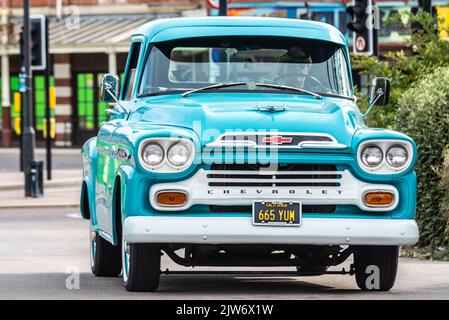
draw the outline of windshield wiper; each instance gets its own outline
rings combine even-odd
[[[181,97],[185,97],[193,93],[214,89],[244,85],[245,85],[249,88],[254,87],[264,87],[277,89],[284,90],[294,91],[313,96],[317,99],[321,99],[322,96],[309,90],[293,87],[283,85],[273,84],[260,83],[248,82],[231,82],[227,83],[220,83],[188,91],[183,93]]]
[[[288,86],[275,84],[255,83],[255,86],[263,87],[272,88],[283,90],[287,90],[300,92],[303,93],[314,96],[317,99],[321,99],[322,97],[321,95],[311,91],[304,89]]]
[[[193,93],[209,90],[214,89],[229,87],[236,86],[244,85],[247,83],[245,82],[231,82],[227,83],[220,83],[212,85],[199,88],[187,91],[182,94],[182,97],[185,97]]]

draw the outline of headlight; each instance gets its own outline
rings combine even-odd
[[[366,172],[372,174],[384,175],[391,174],[398,174],[407,170],[410,168],[413,162],[414,148],[413,142],[396,139],[375,139],[362,142],[359,146],[357,152],[357,161],[361,169]]]
[[[162,162],[164,158],[164,151],[162,147],[158,144],[154,143],[149,143],[143,148],[142,153],[142,158],[145,162],[147,164],[151,166],[157,166],[162,163]]]
[[[195,153],[195,147],[193,141],[187,138],[169,137],[152,137],[143,140],[140,142],[138,151],[139,161],[143,168],[149,171],[159,173],[178,173],[188,169],[193,162]]]
[[[408,153],[406,149],[404,147],[396,145],[389,148],[386,154],[386,160],[389,165],[395,168],[399,168],[405,165],[408,159]]]
[[[174,145],[168,150],[167,157],[168,161],[173,165],[178,167],[181,166],[185,165],[190,159],[191,155],[189,149],[185,145],[181,143],[178,143]]]
[[[383,159],[383,153],[380,147],[374,146],[370,145],[372,146],[369,146],[365,147],[361,153],[361,159],[364,165],[368,166],[369,167],[374,167],[379,166]]]

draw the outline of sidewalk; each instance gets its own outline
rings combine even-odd
[[[24,193],[24,174],[20,172],[0,172],[0,209],[40,207],[79,207],[80,192],[82,177],[82,171],[77,169],[75,170],[53,170],[53,181],[44,180],[44,196],[39,198],[25,198]]]
[[[77,155],[77,156],[81,154],[81,150],[78,148],[52,148],[52,150],[51,151],[53,155]],[[21,152],[19,148],[1,148],[0,146],[0,156],[3,155],[17,155]],[[38,155],[45,155],[46,153],[46,149],[44,148],[36,148],[35,150],[35,154]]]

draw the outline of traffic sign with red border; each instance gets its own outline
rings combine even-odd
[[[219,10],[217,9],[219,9],[219,4],[220,0],[207,0],[207,2],[211,8]],[[228,4],[232,2],[232,0],[227,0],[227,2]]]

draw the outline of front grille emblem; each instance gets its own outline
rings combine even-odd
[[[273,136],[269,137],[264,137],[263,139],[263,143],[268,143],[274,145],[278,145],[287,144],[291,143],[293,138],[291,137],[276,136]]]

